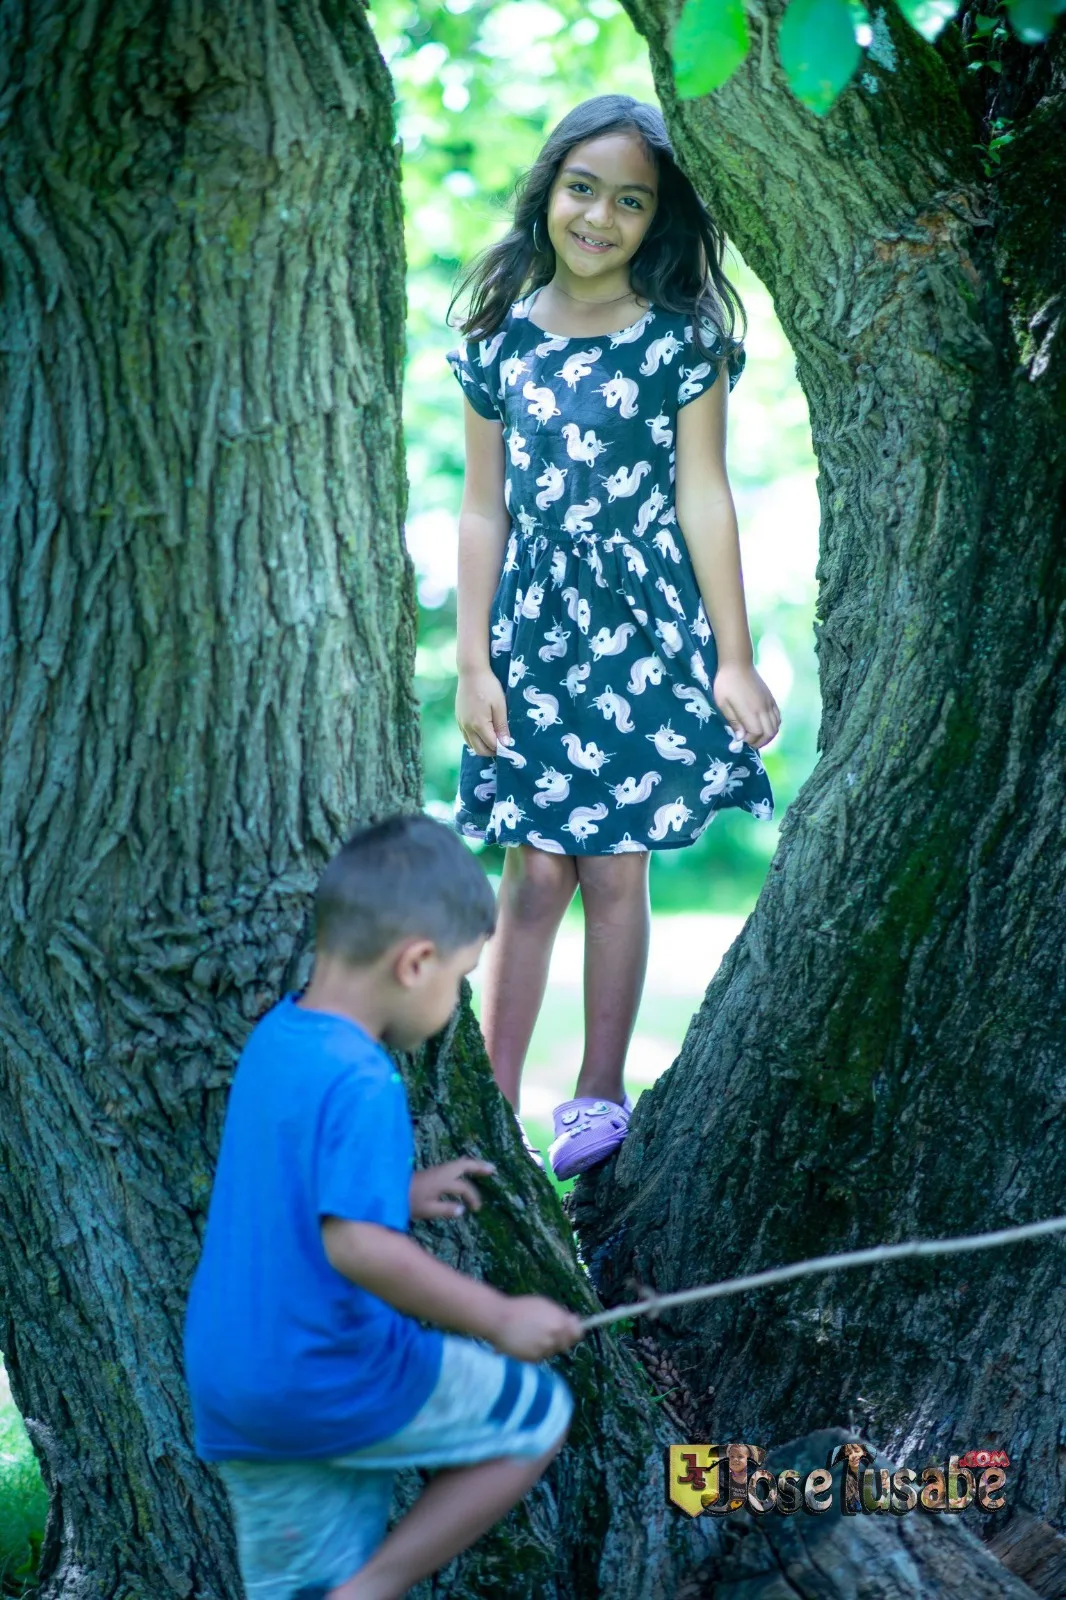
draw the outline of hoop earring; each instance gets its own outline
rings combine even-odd
[[[544,248],[538,243],[537,234],[537,225],[540,220],[538,215],[534,220],[532,231],[533,246],[536,251],[541,252]]]

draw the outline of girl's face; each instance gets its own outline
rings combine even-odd
[[[588,279],[615,273],[636,253],[655,215],[658,192],[658,174],[641,141],[631,132],[615,132],[576,144],[565,156],[553,182],[548,201],[548,233],[559,264],[563,264],[577,277]]]

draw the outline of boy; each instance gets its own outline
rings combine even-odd
[[[381,1043],[408,1051],[444,1027],[495,923],[494,894],[479,864],[452,828],[423,815],[403,815],[359,831],[328,865],[317,892],[315,968],[302,996],[288,995],[257,1023],[241,1055],[230,1092],[202,1255],[191,1287],[185,1327],[185,1361],[199,1458],[217,1462],[233,1507],[241,1572],[249,1600],[393,1600],[471,1544],[531,1488],[564,1442],[573,1406],[568,1385],[541,1362],[584,1336],[579,1318],[541,1296],[510,1297],[440,1262],[409,1236],[410,1217],[451,1217],[482,1203],[469,1175],[493,1173],[492,1163],[465,1158],[414,1173],[413,1135],[403,1082]],[[442,1468],[408,1513],[385,1538],[394,1471],[403,1466]]]

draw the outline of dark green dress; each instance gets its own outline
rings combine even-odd
[[[503,845],[525,843],[554,853],[597,854],[681,847],[697,839],[722,807],[743,807],[759,820],[773,817],[773,796],[759,752],[735,737],[710,696],[717,665],[715,645],[674,506],[676,412],[715,381],[718,370],[693,347],[691,320],[652,305],[638,321],[611,334],[581,337],[547,334],[527,317],[536,291],[515,302],[500,330],[469,349],[463,340],[446,356],[476,412],[503,424],[510,534],[491,612],[490,663],[505,692],[512,743],[486,758],[464,744],[454,822],[460,833]],[[727,368],[731,390],[744,367],[742,349]],[[713,349],[713,330],[704,323],[704,341]]]

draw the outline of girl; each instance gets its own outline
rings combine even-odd
[[[677,164],[659,110],[614,93],[581,103],[558,124],[518,190],[513,229],[476,260],[458,289],[474,288],[460,343],[446,356],[465,393],[466,476],[459,525],[457,722],[465,740],[454,820],[459,832],[506,846],[496,932],[485,953],[481,1022],[496,1081],[517,1112],[521,1071],[546,984],[551,947],[564,912],[579,885],[585,920],[585,1048],[574,1097],[556,1108],[550,1158],[556,1177],[565,1179],[601,1161],[623,1142],[631,1108],[622,1072],[644,982],[650,934],[649,851],[691,845],[724,806],[739,806],[768,821],[774,802],[759,750],[777,734],[781,713],[755,669],[742,586],[736,518],[725,466],[726,397],[744,369],[745,351],[732,336],[733,308],[744,309],[721,269],[723,236]]]

